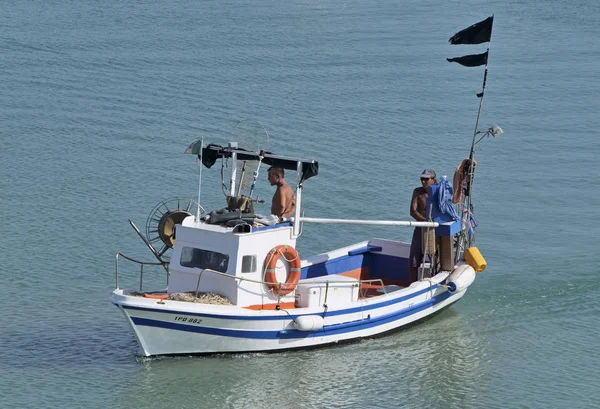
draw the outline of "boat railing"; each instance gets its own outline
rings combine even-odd
[[[145,262],[134,259],[125,255],[121,253],[117,253],[115,259],[115,278],[116,288],[119,289],[119,261],[120,257],[139,265],[140,269],[139,291],[142,291],[143,284],[144,266],[165,266],[165,264],[158,262]],[[169,279],[168,267],[166,270],[167,274],[166,276],[167,282],[167,286]]]
[[[440,223],[431,221],[409,221],[387,220],[354,219],[321,218],[304,217],[304,216],[297,219],[293,217],[283,218],[284,222],[288,221],[293,223],[297,220],[301,222],[305,222],[327,224],[344,224],[367,225],[384,225],[389,226],[412,227],[436,227],[440,226]]]
[[[282,287],[286,284],[281,282],[270,282],[241,277],[236,277],[229,274],[210,269],[202,269],[199,274],[195,291],[195,300],[199,297],[201,279],[205,272],[221,276],[241,282],[245,281],[264,285],[276,288],[272,290],[277,296],[277,309],[281,303]],[[123,258],[140,266],[139,292],[143,291],[144,266],[164,266],[164,264],[159,262],[146,262],[137,260],[118,252],[115,258],[115,281],[116,289],[119,289],[119,259]],[[325,294],[323,306],[327,307],[328,294],[330,286],[336,284],[348,284],[348,281],[322,280],[324,281],[311,281],[311,285],[325,284]],[[362,279],[358,280],[359,292],[365,284],[378,283],[378,289],[383,290],[383,294],[388,294],[382,279]],[[166,278],[168,287],[169,277],[168,268]]]
[[[277,295],[277,300],[276,307],[278,310],[281,303],[281,296],[283,295],[281,291],[282,287],[286,283],[276,282],[270,282],[257,280],[241,277],[236,277],[229,274],[210,269],[203,269],[199,274],[195,294],[196,299],[198,299],[201,279],[204,273],[207,272],[211,273],[232,279],[242,281],[246,281],[269,286],[275,286],[278,290],[272,289],[273,293]],[[330,284],[343,284],[347,285],[349,281],[322,280],[324,281],[311,281],[311,285],[325,284],[325,298],[324,296],[323,306],[327,308],[327,301]],[[367,279],[365,280],[358,280],[359,292],[364,282],[365,283],[373,283],[375,282],[379,284],[379,288],[383,290],[383,294],[388,294],[382,279]],[[300,282],[296,284],[302,284]]]

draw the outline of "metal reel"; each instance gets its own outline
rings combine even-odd
[[[146,237],[148,241],[156,250],[157,256],[164,261],[168,261],[168,257],[164,254],[175,245],[175,226],[182,223],[185,218],[192,215],[191,210],[197,203],[193,199],[185,198],[171,198],[160,202],[153,208],[148,217],[146,224]],[[204,213],[202,207],[198,205],[202,212]],[[157,243],[161,247],[158,249]]]

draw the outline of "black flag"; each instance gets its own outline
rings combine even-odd
[[[460,57],[452,58],[447,58],[447,62],[456,62],[464,66],[470,67],[474,67],[483,65],[487,63],[488,52],[486,51],[485,53],[472,55],[468,55]]]
[[[486,19],[460,31],[453,35],[449,40],[450,43],[454,45],[461,44],[479,44],[490,41],[493,22],[493,16],[491,16]]]

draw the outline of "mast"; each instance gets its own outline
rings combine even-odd
[[[488,61],[493,23],[494,14],[486,19],[456,33],[448,40],[452,44],[479,44],[487,42],[487,49],[485,53],[465,56],[454,58],[448,58],[448,62],[456,62],[464,66],[473,67],[485,65],[483,78],[482,91],[476,95],[480,99],[469,157],[468,166],[468,190],[462,200],[461,229],[461,236],[459,245],[456,250],[457,259],[460,254],[460,250],[472,245],[472,240],[468,234],[468,226],[470,222],[472,209],[472,188],[474,172],[474,150],[482,108],[488,71]]]
[[[477,115],[469,157],[469,170],[468,195],[465,199],[465,204],[467,215],[466,223],[470,223],[470,215],[472,211],[471,207],[472,205],[472,190],[475,166],[474,163],[474,150],[476,142],[476,136],[478,133],[478,129],[483,103],[488,71],[488,64],[489,52],[491,44],[491,38],[493,23],[490,27],[490,31],[486,54],[483,80],[481,93],[477,95],[480,101]],[[465,233],[464,238],[465,242],[462,244],[469,246],[473,244],[471,239],[467,244],[466,239],[468,237]],[[463,220],[461,220],[461,230],[463,226]],[[465,217],[465,211],[461,214]]]

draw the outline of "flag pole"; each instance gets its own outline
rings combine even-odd
[[[482,108],[483,101],[486,83],[488,70],[488,65],[487,61],[489,58],[489,53],[491,42],[491,32],[490,35],[490,41],[488,42],[486,63],[485,64],[484,75],[483,79],[482,90],[480,94],[476,95],[480,97],[480,102],[478,111],[476,121],[473,138],[470,153],[469,159],[473,160],[475,142],[477,133],[478,125]]]
[[[484,97],[488,71],[489,49],[490,51],[493,23],[490,27],[490,32],[487,50],[486,54],[487,54],[484,71],[484,74],[481,93],[477,95],[480,100],[471,147],[470,151],[468,164],[469,168],[469,181],[467,197],[465,205],[465,209],[463,209],[461,221],[461,231],[465,226],[465,215],[467,218],[466,223],[470,222],[471,207],[472,201],[472,189],[474,173],[474,151],[482,107]],[[466,245],[467,234],[463,230],[463,244]],[[469,246],[472,244],[472,240],[469,240]]]

